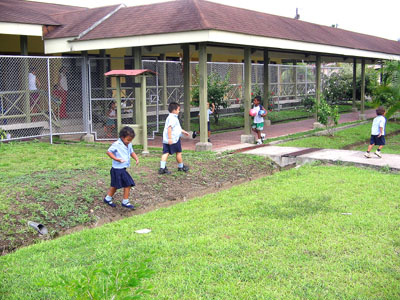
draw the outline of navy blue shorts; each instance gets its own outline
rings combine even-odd
[[[379,135],[371,135],[370,141],[370,145],[385,145],[385,137],[383,135],[379,137],[377,136]]]
[[[115,188],[118,189],[122,188],[135,186],[135,185],[134,181],[130,175],[126,170],[126,168],[121,169],[111,168],[110,172],[111,178],[111,184],[110,186]]]
[[[209,131],[211,131],[210,121],[209,120],[207,124],[208,130]]]
[[[180,138],[177,143],[171,145],[163,143],[163,154],[167,153],[172,154],[182,152],[181,142]]]

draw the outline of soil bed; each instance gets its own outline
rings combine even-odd
[[[109,175],[108,170],[74,170],[37,172],[20,178],[14,178],[10,185],[15,185],[17,181],[24,182],[24,189],[13,192],[9,195],[16,198],[7,212],[0,212],[0,217],[3,223],[0,232],[0,253],[5,254],[43,239],[49,239],[83,229],[99,226],[103,224],[171,205],[205,194],[217,192],[235,185],[264,176],[270,175],[280,169],[267,158],[242,154],[223,153],[218,155],[213,153],[200,155],[195,153],[188,152],[183,154],[185,163],[190,166],[189,173],[177,172],[174,156],[169,158],[168,165],[173,174],[167,175],[159,175],[157,171],[159,167],[159,154],[152,154],[137,166],[130,166],[129,171],[136,183],[136,187],[132,190],[130,200],[138,208],[134,211],[121,207],[122,191],[118,191],[114,198],[117,208],[111,208],[103,203],[103,199],[109,187]],[[48,235],[41,236],[32,228],[26,225],[28,221],[38,222],[46,226],[49,231]]]

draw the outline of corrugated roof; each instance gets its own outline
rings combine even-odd
[[[335,46],[393,54],[400,54],[400,43],[395,41],[368,35],[311,23],[294,19],[278,16],[201,0],[179,0],[168,2],[123,8],[82,37],[79,40],[88,40],[157,34],[205,30],[209,29],[267,37]],[[57,20],[66,24],[63,30],[56,30],[50,33],[46,38],[56,38],[75,35],[77,31],[71,31],[77,21],[72,16],[79,13],[69,13],[67,17]],[[92,14],[89,20],[94,20],[96,14]]]
[[[75,11],[84,10],[88,10],[85,8],[72,6],[53,4],[37,2],[26,1],[20,0],[0,0],[0,22],[22,23],[27,24],[52,25],[58,25],[60,24],[51,17],[51,15],[68,12]]]

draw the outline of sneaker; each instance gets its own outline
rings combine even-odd
[[[211,143],[211,141],[212,140],[208,139],[208,142]]]
[[[129,203],[124,204],[123,202],[122,205],[123,207],[133,210],[135,210],[134,204],[133,206],[132,204],[128,202]]]
[[[376,151],[374,154],[380,158],[382,158],[382,155],[380,151]]]
[[[371,158],[371,153],[367,152],[363,155],[367,158]]]
[[[259,140],[257,140],[256,144],[258,145],[262,144],[262,142],[259,138]]]
[[[196,131],[193,131],[192,136],[193,139],[196,138],[197,134]]]
[[[103,199],[104,203],[105,203],[110,206],[112,207],[116,207],[116,204],[111,201],[113,200],[110,201],[106,200],[106,198]]]
[[[167,167],[163,168],[160,168],[158,172],[158,174],[161,174],[159,175],[164,174],[171,174],[171,173],[167,168]]]
[[[266,134],[262,133],[261,134],[261,138],[262,142],[266,137]]]
[[[189,171],[189,167],[184,165],[182,168],[179,168],[178,166],[178,171],[188,172]]]

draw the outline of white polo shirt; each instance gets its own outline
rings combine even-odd
[[[171,134],[172,142],[173,144],[177,143],[180,138],[182,133],[182,129],[177,114],[170,113],[167,118],[166,120],[164,129],[163,134],[163,142],[164,144],[168,144],[168,129],[170,126],[172,130]]]

